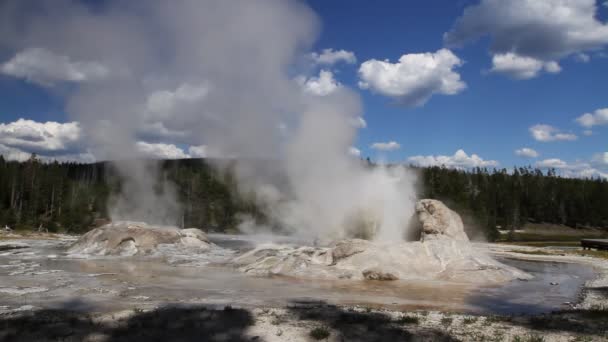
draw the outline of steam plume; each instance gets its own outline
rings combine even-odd
[[[195,146],[206,145],[221,155],[244,159],[279,160],[273,172],[240,162],[236,168],[240,189],[254,192],[270,219],[296,233],[310,236],[333,237],[353,235],[352,230],[363,222],[363,230],[378,238],[393,239],[402,237],[405,224],[413,212],[413,176],[405,169],[369,168],[347,153],[357,133],[353,124],[361,115],[360,99],[355,92],[341,85],[320,96],[304,91],[301,82],[296,81],[298,61],[309,54],[318,32],[318,19],[308,6],[298,1],[284,0],[252,1],[247,0],[107,1],[93,6],[71,1],[19,1],[6,1],[0,8],[0,44],[14,53],[31,48],[43,49],[77,65],[94,65],[105,70],[103,77],[61,83],[53,88],[66,96],[66,112],[81,123],[95,155],[100,159],[127,160],[115,166],[123,181],[123,195],[113,201],[113,218],[176,222],[179,211],[171,189],[165,189],[160,196],[154,188],[158,167],[138,161],[141,156],[134,146],[143,138]],[[145,127],[163,127],[162,134],[152,135]],[[286,182],[277,184],[275,172]]]

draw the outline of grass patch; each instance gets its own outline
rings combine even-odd
[[[474,323],[477,322],[478,318],[476,317],[467,317],[463,319],[462,323],[466,325],[469,325]]]
[[[524,337],[522,337],[518,335],[517,335],[513,337],[511,341],[514,342],[543,342],[545,341],[544,337],[536,335],[528,335]]]
[[[507,316],[491,315],[492,316],[487,316],[484,320],[484,326],[489,326],[493,324],[493,323],[506,322],[510,322],[512,321],[512,317],[511,316]]]
[[[552,255],[554,254],[549,252],[537,250],[532,251],[520,250],[511,250],[507,252],[522,254],[533,255]]]
[[[509,234],[506,234],[499,239],[499,241],[510,242],[515,242],[513,243],[522,242],[579,242],[581,238],[589,237],[590,238],[597,238],[599,237],[596,235],[591,236],[583,234],[570,235],[548,234],[543,234],[527,232],[517,232],[512,235],[511,239],[509,239]]]
[[[573,342],[593,342],[593,338],[584,336],[583,337],[579,336],[574,339]]]
[[[533,247],[546,247],[550,246],[563,247],[580,247],[580,240],[564,241],[550,241],[546,240],[544,241],[527,241],[509,242],[505,241],[500,243],[512,245],[517,245]]]
[[[576,310],[572,312],[579,313],[584,317],[589,319],[598,320],[608,320],[608,306],[600,305],[595,305],[588,309],[584,310]]]
[[[608,259],[608,251],[600,250],[577,250],[573,251],[567,251],[570,253],[583,256],[589,256],[597,258],[606,259]]]
[[[316,327],[310,331],[309,336],[316,340],[321,340],[326,339],[330,336],[330,332],[328,328],[324,327]]]
[[[399,317],[396,321],[397,323],[406,324],[419,324],[420,321],[419,317],[415,316],[404,315],[404,316]]]
[[[443,317],[441,320],[441,324],[447,326],[452,324],[453,320],[453,318],[451,317]]]

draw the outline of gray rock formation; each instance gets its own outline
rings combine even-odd
[[[416,202],[416,212],[419,220],[422,226],[421,241],[432,239],[437,239],[446,238],[459,241],[469,241],[464,229],[463,223],[459,215],[444,205],[441,201],[430,199],[424,199]]]
[[[409,242],[382,243],[356,239],[344,240],[327,247],[302,247],[283,245],[267,245],[259,247],[234,259],[234,263],[240,270],[249,274],[261,276],[279,275],[308,278],[323,279],[388,280],[441,280],[472,283],[500,283],[515,279],[529,279],[530,275],[512,267],[502,264],[484,253],[475,249],[468,239],[459,216],[437,200],[420,200],[416,206],[418,218],[422,226],[421,241]]]
[[[189,248],[204,250],[208,250],[211,244],[205,233],[196,228],[180,229],[173,227],[158,227],[150,226],[144,223],[138,223],[120,222],[103,226],[92,230],[85,234],[69,248],[68,253],[73,254],[93,255],[102,256],[106,255],[127,256],[142,255],[154,253],[160,245],[177,245]]]

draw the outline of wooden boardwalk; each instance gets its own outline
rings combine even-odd
[[[585,249],[592,249],[592,248],[600,250],[608,250],[608,239],[582,239],[581,242],[581,246]]]

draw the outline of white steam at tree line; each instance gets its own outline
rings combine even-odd
[[[135,147],[137,141],[170,141],[175,144],[206,145],[221,155],[250,160],[280,160],[270,173],[252,163],[237,163],[236,172],[240,190],[255,194],[258,203],[272,221],[295,233],[312,237],[335,238],[356,234],[361,226],[378,238],[394,240],[403,237],[405,227],[414,210],[414,175],[402,168],[369,168],[348,153],[358,129],[351,123],[360,117],[362,110],[358,94],[341,85],[325,96],[308,93],[295,79],[317,36],[319,24],[316,16],[303,2],[282,0],[254,1],[195,0],[171,1],[109,1],[89,6],[71,1],[7,1],[0,6],[0,48],[18,51],[37,48],[58,56],[67,56],[71,62],[70,76],[63,84],[47,85],[67,95],[66,113],[80,122],[94,154],[100,159],[130,161],[115,163],[122,180],[122,195],[112,201],[112,219],[141,220],[156,223],[176,223],[180,214],[172,189],[154,189],[159,169],[151,162],[145,162]],[[87,71],[77,75],[79,66],[94,66],[105,73],[87,79]],[[162,133],[147,131],[145,127],[163,127]],[[277,184],[276,173],[283,181]]]

